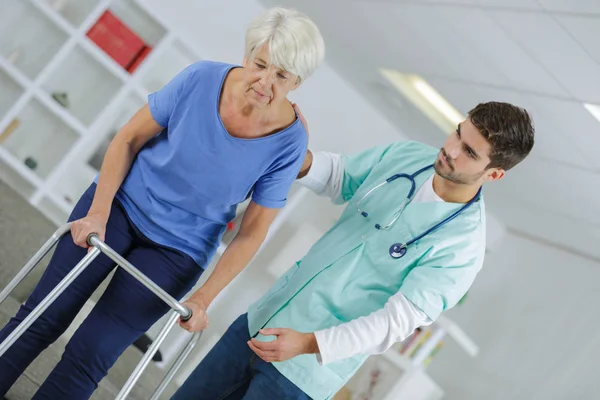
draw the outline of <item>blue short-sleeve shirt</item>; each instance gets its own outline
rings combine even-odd
[[[306,131],[298,119],[287,128],[269,136],[253,139],[244,139],[231,136],[224,127],[218,111],[219,99],[225,78],[234,65],[207,61],[201,61],[186,68],[159,91],[148,96],[148,104],[152,117],[165,129],[148,142],[138,154],[117,195],[134,224],[151,240],[187,253],[197,261],[200,266],[205,267],[214,254],[228,222],[233,219],[237,205],[251,196],[254,202],[267,208],[280,208],[284,206],[289,191],[301,167],[306,153],[308,138]]]

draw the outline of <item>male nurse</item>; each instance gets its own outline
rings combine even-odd
[[[270,290],[233,323],[176,394],[174,399],[257,399],[276,398],[330,400],[371,355],[385,352],[391,345],[408,337],[417,327],[429,325],[443,312],[455,306],[471,286],[483,263],[486,243],[485,207],[482,193],[484,184],[500,180],[510,170],[527,157],[535,143],[533,121],[526,110],[508,103],[487,102],[473,108],[439,150],[413,140],[372,148],[355,155],[345,156],[323,152],[308,152],[299,176],[301,184],[339,204],[347,204],[342,216],[318,242],[274,284]]]

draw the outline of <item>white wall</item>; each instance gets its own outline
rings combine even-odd
[[[600,387],[598,372],[600,364],[600,336],[598,336],[597,299],[600,264],[509,233],[502,241],[500,250],[488,255],[484,268],[470,291],[470,299],[447,314],[462,326],[480,346],[480,354],[472,360],[449,341],[431,364],[429,372],[445,391],[449,400],[542,400],[599,399]]]

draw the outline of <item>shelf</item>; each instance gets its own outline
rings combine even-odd
[[[139,66],[145,63],[147,57],[154,52],[154,48],[161,44],[167,33],[164,27],[151,16],[136,2],[129,0],[115,0],[107,4],[108,8],[96,15],[91,15],[86,23],[85,32],[86,39],[84,43],[90,45],[102,53],[103,57],[110,59],[110,63],[117,67],[121,78],[121,72],[126,76],[135,72]]]
[[[30,172],[26,167],[22,167],[20,162],[4,149],[0,146],[0,180],[5,182],[25,199],[29,199],[41,185],[41,181]],[[19,172],[20,169],[22,173]]]
[[[71,208],[77,202],[83,192],[87,189],[99,172],[107,148],[118,129],[128,121],[131,117],[144,103],[138,96],[130,94],[117,104],[100,126],[88,135],[81,139],[82,141],[76,154],[71,154],[64,172],[60,172],[61,176],[51,185],[50,192],[57,200]]]
[[[37,206],[40,211],[50,220],[56,225],[58,226],[62,225],[66,223],[70,214],[70,210],[63,205],[59,205],[57,201],[50,197],[44,197]]]
[[[97,171],[87,164],[73,163],[70,166],[68,179],[61,179],[57,180],[56,184],[51,188],[51,192],[57,202],[64,204],[65,209],[70,209],[75,205],[81,196],[93,181],[97,174]]]
[[[104,156],[110,142],[119,129],[128,122],[129,119],[145,104],[145,100],[134,94],[130,94],[120,103],[119,103],[115,110],[106,121],[98,128],[97,132],[86,139],[86,149],[80,153],[82,163],[86,164],[95,171],[99,172]]]
[[[20,162],[20,166],[25,165],[37,175],[42,178],[47,177],[60,160],[68,151],[78,138],[78,134],[67,126],[57,117],[46,109],[35,100],[30,100],[17,116],[19,124],[13,132],[0,145],[15,157]]]
[[[478,355],[479,351],[479,347],[469,335],[458,325],[453,321],[443,315],[442,315],[437,319],[436,323],[441,327],[447,331],[448,336],[452,338],[469,356],[474,357]]]
[[[381,357],[370,357],[361,367],[357,372],[337,395],[333,399],[352,398],[384,399],[389,396],[395,388],[398,381],[403,375],[403,371],[394,364],[385,358]]]
[[[23,88],[16,82],[6,73],[0,69],[0,122],[6,113],[14,104],[17,100],[24,92]],[[0,141],[2,141],[2,133],[0,133]]]
[[[38,74],[53,57],[67,39],[67,34],[58,27],[28,1],[14,1],[0,0],[2,12],[0,14],[0,53],[9,63],[13,64],[21,71],[31,79],[35,79]]]
[[[159,90],[181,71],[186,67],[195,62],[198,61],[198,57],[194,56],[181,42],[175,39],[162,53],[160,58],[155,61],[148,69],[141,78],[141,83],[144,88],[150,92],[155,92]]]
[[[408,357],[404,356],[397,351],[394,347],[385,352],[379,355],[395,365],[399,368],[404,371],[411,371],[416,367]]]
[[[94,10],[98,3],[98,0],[42,0],[46,3],[57,13],[69,22],[75,27],[79,27],[86,19],[90,13]]]
[[[122,82],[89,54],[77,45],[67,56],[65,60],[52,71],[42,84],[43,90],[51,96],[56,95],[66,97],[65,106],[60,101],[56,101],[86,126],[91,124],[97,116],[110,101],[122,86]]]
[[[128,0],[114,0],[108,9],[132,30],[148,45],[155,47],[167,32],[164,27],[144,10],[134,1]]]

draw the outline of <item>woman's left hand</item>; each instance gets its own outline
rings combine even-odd
[[[311,354],[318,353],[319,351],[314,333],[302,333],[291,329],[283,328],[267,328],[259,331],[260,335],[269,336],[273,335],[277,338],[270,342],[261,342],[254,338],[247,342],[249,346],[262,360],[268,362],[281,362],[302,354]]]
[[[204,330],[208,327],[209,323],[206,311],[206,307],[207,308],[202,300],[195,300],[189,299],[181,304],[189,308],[192,312],[192,317],[186,321],[182,321],[181,318],[178,321],[179,325],[184,329],[190,332],[195,332],[199,331]]]

